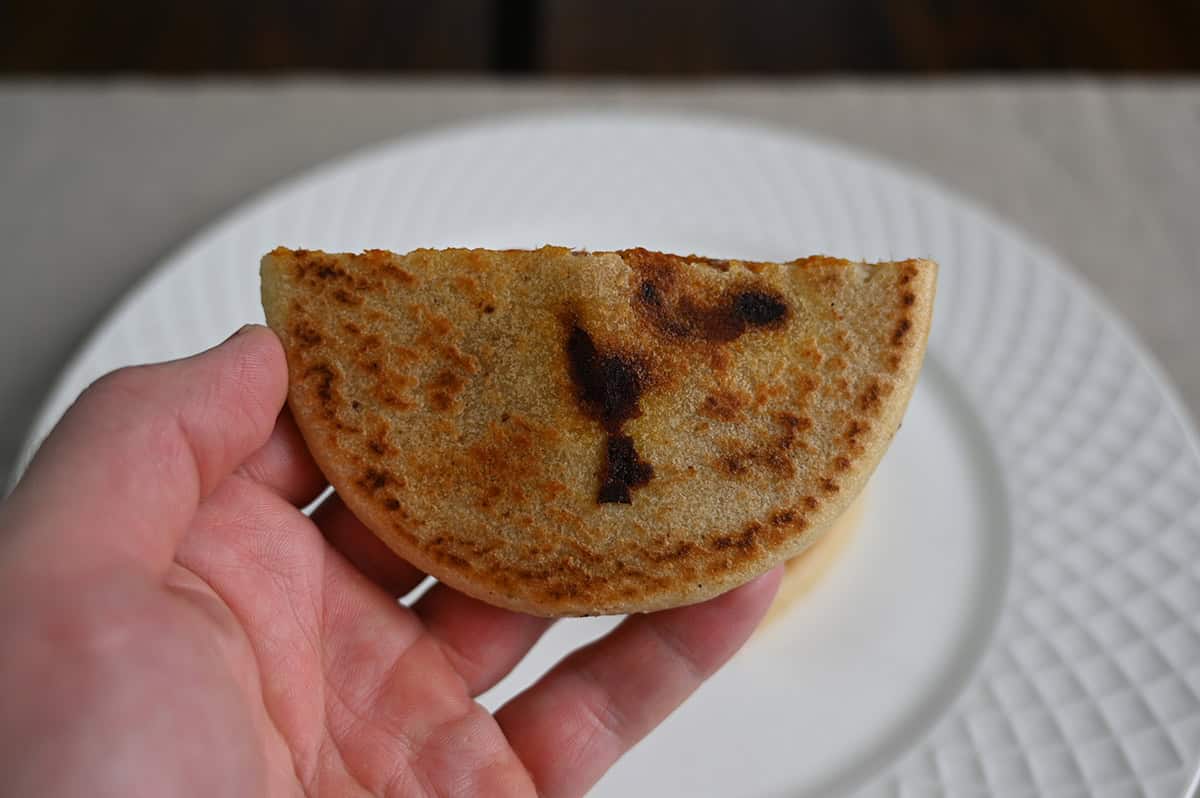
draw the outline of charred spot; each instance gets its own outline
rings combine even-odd
[[[785,526],[790,524],[795,520],[796,514],[794,510],[789,509],[778,511],[773,514],[770,519],[772,524],[776,526]]]
[[[916,296],[912,291],[907,291],[902,295],[901,300],[903,305],[908,306],[912,306],[915,302]]]
[[[482,309],[483,314],[490,314],[494,313],[496,309],[494,305],[490,304],[486,304]]]
[[[373,492],[381,489],[387,486],[391,480],[388,474],[380,470],[373,468],[368,468],[358,480],[356,484],[365,489]]]
[[[328,265],[322,265],[317,272],[317,277],[324,280],[334,279],[340,275],[340,271]]]
[[[338,288],[333,294],[334,298],[343,305],[354,306],[362,304],[364,300],[360,297],[352,294],[344,289]]]
[[[722,343],[734,340],[753,328],[777,327],[785,321],[789,313],[788,305],[779,295],[760,289],[741,289],[728,292],[712,304],[705,304],[686,293],[673,297],[668,296],[654,281],[644,281],[636,294],[635,306],[656,330],[667,336],[678,339],[693,339],[707,342]]]
[[[810,495],[803,497],[802,502],[807,509],[811,511],[818,509],[820,502],[816,497]]]
[[[624,422],[641,414],[638,404],[647,382],[645,369],[639,362],[628,356],[600,352],[590,335],[580,326],[573,324],[568,335],[566,348],[571,377],[576,386],[580,404],[586,413],[599,421],[611,433],[617,433]]]
[[[639,291],[640,300],[654,306],[661,306],[663,301],[662,294],[656,285],[650,281],[646,281],[641,284]]]
[[[851,467],[851,462],[849,458],[845,456],[839,456],[833,460],[833,466],[836,471],[843,472],[847,471]]]
[[[390,447],[381,439],[372,439],[367,444],[368,449],[373,453],[380,456],[385,455],[388,451]]]
[[[911,328],[911,321],[907,318],[901,318],[897,324],[892,336],[892,340],[893,344],[897,344],[901,343],[908,332]]]
[[[317,380],[316,393],[318,398],[323,402],[327,403],[333,401],[333,384],[336,378],[334,371],[330,366],[323,364],[319,364],[310,367],[305,373],[306,378],[314,378]]]
[[[653,476],[653,468],[638,456],[631,437],[624,435],[611,434],[608,439],[604,467],[597,503],[616,503],[627,504],[631,503],[631,488],[645,486]]]
[[[840,490],[840,486],[834,481],[828,478],[821,479],[820,486],[821,490],[827,494],[835,494]]]
[[[393,497],[384,499],[383,504],[385,508],[390,511],[395,511],[400,509],[400,501]]]
[[[788,307],[779,297],[759,291],[746,291],[735,296],[732,307],[733,315],[747,324],[754,326],[761,326],[772,325],[784,319],[788,311]]]

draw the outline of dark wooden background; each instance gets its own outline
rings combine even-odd
[[[123,72],[181,74],[316,71],[688,76],[739,74],[990,72],[1008,70],[1127,72],[1195,71],[1200,68],[1200,0],[979,0],[775,0],[452,0],[417,2],[378,0],[209,0],[189,3],[166,0],[0,0],[0,72],[11,74],[101,74]]]

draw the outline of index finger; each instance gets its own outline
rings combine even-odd
[[[616,760],[663,720],[742,646],[766,611],[780,584],[780,569],[705,603],[629,618],[605,637],[571,654],[526,691],[515,697],[496,713],[497,721],[538,787],[539,796],[573,796],[583,794]]]
[[[27,562],[67,569],[136,561],[158,574],[166,571],[178,541],[200,501],[268,439],[287,392],[287,370],[283,349],[275,335],[263,327],[248,326],[220,345],[187,359],[121,369],[100,379],[84,392],[47,438],[2,509],[6,526],[21,530],[20,544],[29,548]]]

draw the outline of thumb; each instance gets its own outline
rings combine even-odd
[[[200,502],[249,455],[267,442],[287,393],[287,370],[282,346],[268,328],[253,326],[244,328],[216,348],[182,360],[118,370],[100,379],[83,393],[47,438],[3,509],[1,521],[15,538],[9,541],[35,555],[31,561],[70,568],[136,561],[161,574],[170,563],[178,542]]]

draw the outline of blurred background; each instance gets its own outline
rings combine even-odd
[[[269,0],[174,3],[146,0],[109,3],[92,0],[4,0],[0,5],[0,70],[7,73],[256,73],[303,71],[493,73],[534,76],[648,76],[776,75],[837,72],[910,73],[1033,71],[1161,72],[1200,69],[1200,3],[1195,0],[984,0],[975,3],[950,0],[696,0],[575,2],[570,0],[445,0],[441,2]]]

